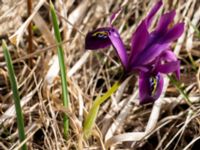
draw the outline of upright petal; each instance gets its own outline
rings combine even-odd
[[[149,73],[141,73],[139,77],[139,90],[140,104],[144,104],[153,102],[159,98],[162,92],[164,81],[162,75],[158,73],[159,74],[154,75]]]
[[[132,37],[131,42],[131,52],[129,57],[129,61],[131,62],[135,61],[134,60],[141,51],[145,48],[149,38],[149,33],[147,29],[147,27],[145,21],[143,21],[136,30]]]
[[[104,27],[106,28],[100,28],[88,33],[86,36],[85,43],[85,49],[96,50],[96,49],[105,48],[111,45],[112,44],[108,35],[110,33],[108,32],[112,30],[112,28],[108,27]]]
[[[178,39],[180,37],[184,30],[184,23],[178,23],[172,27],[162,38],[160,42],[161,43],[169,43],[173,41]]]
[[[145,20],[148,28],[150,26],[154,16],[160,8],[162,5],[162,0],[161,0],[157,2],[151,10],[148,15],[146,19]]]
[[[155,32],[159,34],[162,34],[166,32],[170,23],[172,22],[174,18],[176,13],[175,14],[175,10],[174,10],[172,11],[171,11],[162,15],[156,28],[156,31]]]
[[[129,58],[129,63],[131,63],[135,61],[135,59],[141,51],[143,51],[145,47],[146,47],[150,40],[150,35],[148,31],[149,26],[150,26],[154,16],[162,5],[162,0],[161,0],[156,3],[156,4],[151,10],[148,15],[140,24],[137,28],[135,32],[132,37],[131,42],[131,52]]]

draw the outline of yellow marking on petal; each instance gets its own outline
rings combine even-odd
[[[152,77],[152,79],[153,83],[152,81],[153,86],[151,95],[154,95],[156,91],[157,87],[157,78],[156,77]]]
[[[100,32],[96,32],[91,35],[93,36],[97,36],[98,34],[101,35],[108,36],[108,32],[102,31],[98,31]]]

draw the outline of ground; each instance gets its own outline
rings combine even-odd
[[[118,29],[127,48],[130,49],[130,39],[137,26],[156,2],[156,0],[134,0],[130,1],[112,0],[71,0],[67,0],[53,1],[60,23],[59,27],[62,34],[63,45],[65,57],[70,104],[69,108],[65,109],[62,104],[62,95],[61,82],[57,57],[57,50],[54,37],[48,2],[43,0],[31,1],[33,16],[28,15],[27,1],[23,0],[1,0],[0,5],[0,42],[4,39],[7,43],[12,58],[20,96],[22,109],[24,117],[25,127],[28,149],[39,150],[89,149],[94,150],[107,149],[166,150],[198,149],[200,145],[200,133],[199,129],[200,123],[200,104],[200,14],[200,0],[163,0],[164,5],[154,20],[151,29],[155,27],[159,17],[164,12],[175,9],[176,11],[176,16],[173,24],[180,22],[185,22],[185,27],[184,34],[173,44],[172,48],[181,62],[181,79],[174,84],[166,75],[165,82],[165,89],[162,96],[157,103],[141,105],[138,104],[138,91],[137,76],[132,76],[122,83],[118,91],[113,94],[100,108],[94,129],[90,138],[86,139],[82,138],[82,129],[84,120],[92,105],[94,99],[108,90],[119,78],[122,71],[120,62],[112,47],[103,49],[99,51],[91,51],[85,50],[85,35],[90,31],[99,27],[108,26],[111,14],[120,8],[122,9],[115,21],[113,25]],[[2,49],[0,46],[0,149],[19,149],[20,145],[14,108],[14,103],[7,69]],[[68,115],[70,119],[70,127],[68,137],[64,139],[63,132],[63,113]],[[28,25],[31,21],[31,28],[32,36],[28,30]]]

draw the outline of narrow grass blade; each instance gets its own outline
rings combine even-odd
[[[184,98],[187,104],[192,108],[193,108],[193,107],[188,95],[187,95],[180,85],[180,84],[176,79],[175,80],[173,76],[168,75],[168,77],[172,83],[178,90],[182,95]]]
[[[189,21],[189,25],[191,25],[197,34],[198,38],[200,38],[200,30],[197,28],[199,27],[197,27],[190,22]]]
[[[17,86],[16,80],[11,58],[10,54],[7,48],[7,46],[4,40],[3,39],[2,44],[5,60],[7,65],[9,78],[10,81],[13,94],[13,97],[15,106],[17,122],[18,129],[20,142],[24,141],[26,137],[25,135],[24,128],[24,123],[21,107],[20,103],[20,99]],[[22,147],[22,150],[27,150],[27,147],[25,143]]]
[[[63,49],[61,44],[58,44],[62,42],[60,33],[58,23],[57,18],[53,4],[50,1],[50,7],[51,15],[53,23],[54,31],[56,42],[59,46],[58,47],[58,55],[60,68],[61,74],[62,89],[62,93],[63,103],[64,107],[68,107],[69,99],[68,94],[67,83],[67,79],[65,67],[64,56]],[[68,118],[65,114],[63,118],[64,128],[64,137],[66,138],[68,134],[69,125]]]
[[[103,96],[99,97],[97,97],[92,106],[92,107],[89,112],[84,123],[83,130],[84,136],[85,138],[89,138],[90,135],[96,119],[100,105],[104,102],[117,90],[120,85],[121,84],[117,81]]]

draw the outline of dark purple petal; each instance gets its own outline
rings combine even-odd
[[[129,58],[130,60],[128,61],[134,61],[134,60],[137,56],[145,47],[148,41],[149,37],[149,33],[147,29],[147,27],[144,21],[143,21],[136,30],[132,37],[131,42],[131,52]]]
[[[121,39],[120,35],[119,35],[118,31],[113,28],[112,31],[109,32],[109,37],[113,46],[115,47],[115,51],[116,50],[122,64],[125,68],[126,69],[127,69],[128,63],[128,58],[125,47],[122,40]]]
[[[154,16],[160,8],[162,5],[162,0],[161,0],[157,2],[151,10],[146,19],[145,19],[147,27],[148,28],[150,26]]]
[[[176,14],[174,10],[173,11],[166,13],[162,15],[156,28],[156,31],[155,32],[159,34],[165,33],[167,30],[169,25],[173,20],[175,16],[175,14]]]
[[[180,37],[184,30],[184,23],[179,23],[177,24],[170,29],[164,36],[160,42],[161,43],[169,43],[173,41],[178,39]]]
[[[137,56],[138,56],[140,52],[144,50],[144,49],[147,45],[151,39],[150,40],[150,35],[148,31],[148,28],[151,24],[152,20],[154,16],[162,5],[162,0],[160,0],[160,1],[156,3],[156,4],[151,10],[148,15],[140,24],[137,28],[135,32],[132,37],[131,42],[131,51],[129,59],[129,63],[133,62]]]
[[[87,49],[96,50],[96,49],[108,47],[108,46],[113,45],[122,63],[126,70],[127,68],[127,67],[128,58],[125,47],[117,30],[111,27],[106,27],[108,28],[100,28],[94,31],[87,34],[85,44],[85,48]]]
[[[144,104],[153,102],[159,98],[162,92],[164,82],[163,77],[162,75],[158,73],[157,75],[152,75],[148,73],[145,73],[141,72],[139,78],[139,90],[140,104]]]
[[[141,65],[145,65],[150,63],[156,59],[162,52],[168,49],[169,49],[169,45],[167,44],[155,44],[149,48],[145,49],[140,55],[139,54],[136,60],[132,61],[132,63],[131,63],[133,68],[135,67],[133,66]]]
[[[180,61],[173,61],[169,62],[166,62],[168,63],[158,65],[156,69],[158,70],[156,71],[166,74],[170,73],[175,72],[178,79],[180,78]]]
[[[96,50],[96,49],[105,48],[111,45],[112,44],[108,35],[109,35],[109,31],[113,30],[111,29],[113,28],[107,27],[105,28],[100,28],[88,33],[86,36],[85,43],[85,49]]]
[[[139,92],[140,104],[144,104],[147,100],[148,99],[150,98],[151,93],[149,81],[149,76],[145,75],[145,73],[140,73],[139,78]]]
[[[154,93],[151,94],[153,94],[153,98],[156,100],[159,98],[162,93],[164,83],[164,79],[162,75],[163,74],[160,74],[158,73],[155,78],[156,78],[157,81],[155,82],[157,83],[156,86]]]

